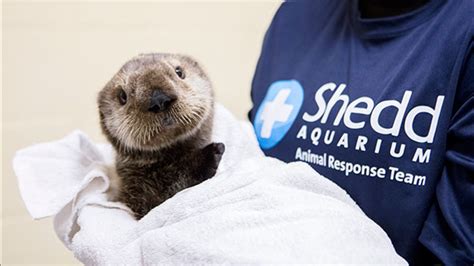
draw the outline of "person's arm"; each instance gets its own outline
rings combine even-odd
[[[454,106],[454,111],[448,133],[444,168],[437,187],[435,200],[423,228],[419,241],[446,265],[472,265],[474,261],[474,47],[472,41],[459,82],[458,93],[456,100],[459,104]]]

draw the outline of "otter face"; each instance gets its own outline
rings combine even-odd
[[[127,62],[102,90],[99,94],[98,102],[102,129],[111,142],[118,148],[147,151],[154,151],[170,145],[190,135],[199,128],[202,122],[211,115],[213,107],[213,93],[210,81],[196,61],[186,56],[170,54],[144,54],[136,57]]]

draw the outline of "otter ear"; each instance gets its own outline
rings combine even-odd
[[[187,55],[178,55],[178,57],[181,62],[184,66],[184,68],[188,67],[194,69],[195,71],[198,75],[199,76],[203,78],[208,78],[205,68],[196,60],[192,57]]]
[[[188,55],[180,54],[178,54],[179,60],[186,64],[195,67],[200,67],[200,65],[197,60],[196,60],[192,57]]]

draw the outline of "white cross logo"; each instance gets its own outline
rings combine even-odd
[[[272,132],[273,126],[275,122],[286,122],[288,119],[293,109],[293,105],[285,104],[285,102],[290,94],[291,90],[289,89],[283,89],[278,92],[275,98],[272,102],[268,102],[266,103],[261,115],[261,120],[263,121],[261,130],[259,135],[263,138],[270,138]]]

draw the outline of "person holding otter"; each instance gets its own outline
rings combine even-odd
[[[248,112],[260,145],[265,154],[286,161],[305,161],[320,173],[344,188],[368,216],[385,230],[399,253],[411,264],[442,263],[450,265],[472,264],[474,260],[474,92],[473,25],[474,1],[417,0],[403,1],[360,0],[356,1],[307,1],[284,3],[277,12],[266,35],[252,85],[253,108]]]

